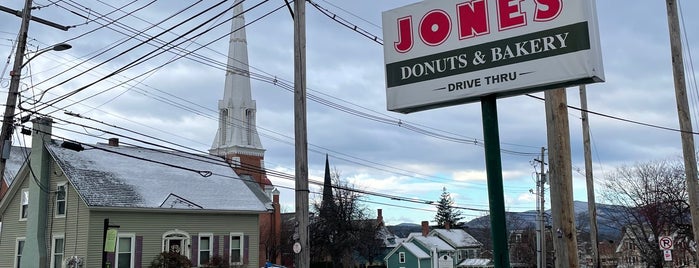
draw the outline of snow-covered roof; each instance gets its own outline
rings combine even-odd
[[[147,208],[223,210],[245,212],[263,212],[269,209],[269,198],[261,198],[255,191],[263,191],[258,187],[252,187],[244,182],[222,158],[208,155],[195,155],[172,151],[166,151],[127,146],[112,146],[104,144],[85,146],[85,150],[78,151],[62,148],[59,141],[45,144],[47,149],[71,183],[89,207]]]
[[[423,236],[422,233],[411,233],[408,237],[407,241],[411,242],[413,241],[417,241],[427,248],[437,247],[437,251],[441,252],[442,251],[454,251],[455,249],[450,245],[446,242],[440,238],[436,236]]]
[[[31,150],[25,147],[12,146],[10,156],[6,163],[4,180],[8,186],[11,184],[15,177],[26,160]]]
[[[489,259],[466,259],[457,265],[457,267],[492,267],[492,261]]]
[[[478,247],[483,245],[469,234],[465,231],[461,229],[433,229],[430,234],[439,236],[453,246],[457,248],[472,247]]]
[[[419,259],[421,259],[430,258],[429,254],[424,251],[416,245],[412,243],[408,242],[403,242],[402,245],[403,247],[414,255]]]
[[[377,238],[383,241],[384,248],[385,247],[392,248],[397,246],[401,241],[397,240],[395,235],[388,230],[388,228],[383,225],[379,227],[377,234]]]

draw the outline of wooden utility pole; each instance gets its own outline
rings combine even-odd
[[[692,222],[694,241],[699,241],[699,207],[697,177],[697,162],[694,141],[692,131],[693,131],[686,89],[682,48],[676,0],[666,0],[668,24],[670,37],[672,65],[679,123],[680,125],[687,188],[689,197],[689,205]],[[695,255],[695,260],[699,257]],[[699,254],[698,250],[695,254]]]
[[[586,86],[581,84],[580,89],[581,115],[582,121],[583,139],[585,166],[585,171],[587,191],[587,197],[589,221],[591,250],[592,256],[592,267],[596,268],[600,268],[600,259],[598,245],[598,231],[596,205],[595,197],[593,171],[590,142],[589,122],[587,108]]]
[[[14,129],[14,121],[15,111],[19,90],[21,71],[23,64],[23,59],[26,48],[27,34],[31,16],[31,0],[26,0],[24,8],[22,12],[22,19],[15,54],[13,69],[10,75],[11,77],[9,90],[8,94],[0,132],[0,180],[4,179],[6,163],[10,156],[12,141],[12,133]]]
[[[295,146],[295,203],[298,240],[296,245],[300,245],[300,252],[297,252],[295,258],[295,268],[310,268],[309,231],[309,204],[307,138],[306,87],[306,43],[305,20],[305,1],[294,1],[295,12],[294,21],[294,93]]]
[[[545,100],[547,124],[547,134],[549,153],[549,181],[551,197],[551,208],[553,224],[552,235],[555,252],[555,267],[561,267],[572,268],[579,267],[577,252],[577,244],[573,203],[572,170],[570,148],[570,139],[566,93],[565,88],[545,91]]]
[[[539,239],[538,243],[539,252],[538,267],[547,267],[546,234],[544,211],[545,211],[545,190],[546,176],[545,171],[546,161],[544,160],[545,154],[545,147],[541,147],[540,168],[540,174],[539,179],[537,185],[537,199],[538,201],[537,206],[539,209],[537,216],[538,217]]]

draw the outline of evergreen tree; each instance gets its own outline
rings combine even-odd
[[[367,260],[373,260],[380,254],[383,240],[377,239],[380,225],[370,215],[368,208],[361,203],[361,194],[349,183],[340,179],[340,174],[338,170],[330,171],[326,156],[326,174],[322,200],[314,202],[313,207],[318,216],[311,219],[309,238],[312,262],[325,262],[330,260],[334,268],[353,267],[357,257],[361,257]]]
[[[444,186],[439,202],[437,206],[437,213],[435,217],[435,221],[439,228],[444,228],[448,222],[451,227],[456,227],[459,221],[463,218],[462,213],[454,208],[454,201],[450,194]]]

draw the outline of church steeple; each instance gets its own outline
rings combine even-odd
[[[256,123],[256,104],[251,95],[251,86],[249,74],[247,44],[242,1],[236,0],[234,4],[232,26],[229,47],[223,99],[219,100],[218,104],[219,120],[218,129],[211,148],[209,152],[214,155],[224,156],[238,167],[242,165],[247,168],[236,170],[239,174],[251,174],[263,188],[266,180],[263,172],[251,172],[249,165],[263,169],[264,150],[257,132]]]

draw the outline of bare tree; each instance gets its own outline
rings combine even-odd
[[[362,205],[360,201],[361,196],[350,183],[341,180],[339,171],[334,170],[331,175],[334,186],[330,186],[332,190],[332,197],[327,196],[328,191],[324,191],[323,202],[314,202],[313,207],[318,216],[312,220],[310,230],[311,238],[311,258],[315,261],[331,261],[334,267],[353,267],[355,254],[361,256],[370,261],[379,253],[382,243],[378,238],[379,225],[370,215],[368,208]]]
[[[513,263],[523,264],[532,267],[536,266],[536,231],[531,220],[527,220],[523,214],[517,213],[507,213],[506,216],[507,226],[510,236],[508,240],[509,242],[509,246],[510,262]]]
[[[677,234],[675,240],[688,239],[686,230],[691,230],[687,189],[685,184],[683,164],[679,161],[664,160],[639,163],[629,166],[622,166],[606,176],[601,192],[605,201],[618,206],[619,211],[606,215],[622,226],[627,238],[632,240],[634,248],[640,253],[638,257],[650,267],[663,267],[663,258],[657,242],[658,236]]]

